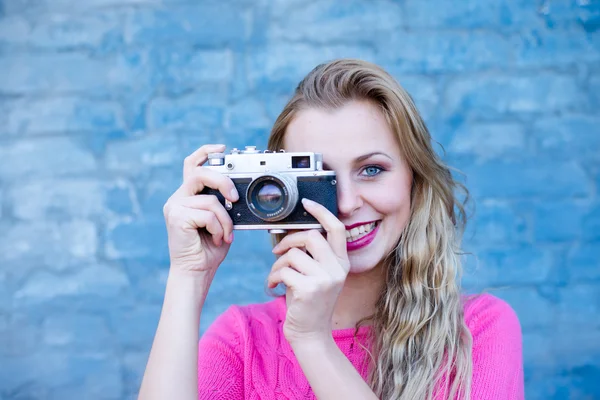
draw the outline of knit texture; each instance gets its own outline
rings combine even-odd
[[[286,312],[285,297],[280,297],[266,303],[243,306],[232,306],[216,319],[200,339],[199,346],[198,381],[199,399],[243,399],[260,400],[283,399],[316,399],[289,344],[284,337],[282,328]],[[471,398],[479,400],[520,400],[524,398],[521,328],[516,314],[506,302],[487,293],[472,298],[465,303],[465,319],[473,337],[473,376]],[[334,341],[366,381],[368,374],[368,362],[366,353],[361,345],[368,347],[367,336],[370,328],[365,326],[356,333],[354,328],[333,331]]]

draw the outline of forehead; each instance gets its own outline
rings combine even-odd
[[[397,141],[382,112],[373,103],[365,101],[353,101],[340,108],[333,110],[325,110],[313,108],[305,109],[298,112],[287,128],[284,141],[285,151],[309,151],[323,153],[324,159],[330,162],[334,160],[357,157],[361,155],[373,152],[384,152],[392,156],[399,156],[399,149]]]

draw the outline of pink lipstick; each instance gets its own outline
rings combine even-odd
[[[380,223],[377,223],[374,229],[366,235],[356,240],[351,242],[347,242],[347,250],[348,252],[357,250],[367,246],[373,241],[378,231]]]

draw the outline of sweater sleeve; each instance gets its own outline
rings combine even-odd
[[[244,382],[241,335],[238,310],[232,306],[217,318],[202,336],[199,342],[198,367],[198,392],[200,400],[211,400],[215,399],[232,400],[239,400],[244,399]]]
[[[524,387],[521,327],[517,316],[513,309],[504,301],[489,294],[485,294],[477,297],[468,304],[465,311],[466,322],[473,336],[473,375],[471,395],[471,399],[478,400],[524,400]]]

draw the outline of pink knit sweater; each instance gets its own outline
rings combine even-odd
[[[282,327],[286,312],[285,297],[280,297],[266,303],[240,307],[232,306],[213,323],[200,339],[199,350],[198,385],[200,399],[237,399],[267,400],[276,399],[316,399],[282,331]],[[485,294],[471,299],[465,304],[465,319],[473,337],[473,355],[472,399],[483,400],[503,400],[524,399],[521,330],[516,314],[507,303],[489,294]],[[366,380],[368,374],[365,353],[357,341],[368,347],[366,339],[369,327],[361,327],[356,337],[354,329],[333,330],[333,336],[340,349]]]

